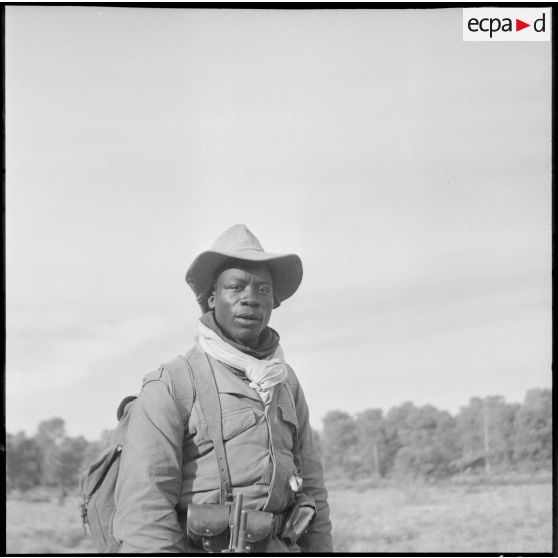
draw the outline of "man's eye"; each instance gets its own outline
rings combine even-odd
[[[268,287],[260,287],[259,291],[263,294],[269,294],[271,293],[271,289]]]
[[[231,284],[230,286],[229,284],[229,289],[236,291],[240,290],[240,286],[237,284]]]

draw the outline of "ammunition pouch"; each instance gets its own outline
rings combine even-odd
[[[230,541],[230,533],[232,532],[233,512],[232,506],[227,504],[189,504],[187,513],[186,526],[186,533],[189,547],[211,553],[220,552],[227,549]],[[281,515],[276,515],[268,512],[253,510],[247,510],[246,529],[244,548],[237,550],[243,552],[254,552],[265,551],[268,543],[272,536],[278,533],[282,526]]]
[[[270,539],[275,533],[274,527],[281,516],[269,512],[252,510],[247,510],[245,544],[244,548],[237,550],[240,552],[265,552],[268,543]]]
[[[186,534],[190,545],[196,549],[202,550],[208,552],[220,552],[227,548],[229,540],[229,520],[231,513],[231,505],[209,504],[188,504],[186,527]]]

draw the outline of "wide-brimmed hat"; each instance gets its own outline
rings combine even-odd
[[[186,282],[193,290],[197,300],[204,312],[209,310],[207,302],[216,273],[226,261],[232,258],[252,262],[266,263],[269,268],[273,279],[274,301],[274,308],[295,293],[302,281],[302,262],[297,254],[278,254],[265,252],[259,241],[246,225],[239,224],[231,227],[221,234],[208,251],[203,252],[194,259],[186,274]]]

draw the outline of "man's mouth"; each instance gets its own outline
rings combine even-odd
[[[261,321],[261,317],[259,315],[252,313],[240,313],[235,316],[235,318],[242,321],[251,322],[256,322]]]

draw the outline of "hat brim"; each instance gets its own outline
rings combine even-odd
[[[274,308],[294,294],[301,283],[303,274],[302,263],[298,255],[294,254],[277,254],[248,249],[231,252],[205,251],[195,258],[186,274],[186,282],[192,289],[203,311],[208,311],[207,298],[217,270],[230,258],[252,263],[256,262],[268,264],[272,277],[275,301]]]

